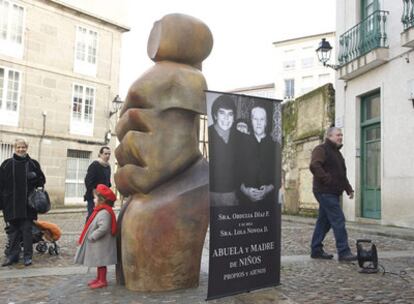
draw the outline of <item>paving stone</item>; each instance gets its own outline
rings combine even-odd
[[[378,247],[381,263],[387,272],[368,275],[359,273],[357,263],[339,263],[335,260],[326,261],[309,259],[309,245],[312,234],[312,227],[306,223],[296,222],[282,222],[282,240],[283,264],[281,270],[281,286],[212,301],[209,303],[229,304],[266,303],[297,304],[305,304],[392,303],[414,303],[414,255],[409,256],[414,249],[414,242],[375,234],[361,233],[349,229],[349,235],[353,249],[355,248],[354,241],[359,238],[369,238],[375,241]],[[165,293],[135,293],[115,284],[114,269],[109,268],[109,287],[101,290],[91,290],[85,285],[94,276],[95,272],[79,271],[73,267],[73,258],[76,248],[76,242],[85,220],[85,213],[67,213],[42,216],[42,220],[47,220],[57,224],[63,229],[63,236],[58,242],[61,247],[61,254],[57,256],[35,253],[33,267],[26,268],[21,264],[0,269],[0,304],[5,303],[80,303],[84,304],[95,303],[132,303],[136,304],[169,303],[190,304],[205,303],[207,288],[207,268],[208,244],[207,239],[203,253],[203,264],[199,288]],[[336,251],[332,233],[327,236],[326,250],[333,253]],[[0,223],[0,248],[4,247],[5,237]],[[30,277],[30,269],[40,272],[36,277]]]

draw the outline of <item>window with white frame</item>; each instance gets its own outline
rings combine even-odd
[[[283,69],[286,70],[294,70],[295,68],[295,60],[286,60],[288,61],[284,61],[283,64]]]
[[[308,58],[304,58],[301,60],[302,66],[302,68],[312,68],[314,63],[314,57],[306,57]]]
[[[95,88],[78,84],[74,84],[73,87],[72,108],[71,115],[71,123],[70,130],[72,134],[77,134],[89,136],[93,135],[94,112],[95,96]]]
[[[314,87],[313,80],[313,76],[305,76],[303,77],[302,78],[302,93],[306,93],[313,89],[313,85]]]
[[[295,83],[294,79],[286,79],[284,80],[285,84],[284,99],[293,99],[295,95]]]
[[[23,56],[23,39],[24,17],[24,7],[17,4],[12,1],[6,0],[0,0],[0,53],[13,57],[22,58]]]
[[[319,77],[319,85],[323,85],[326,84],[330,82],[331,77],[329,73],[325,73],[323,74],[319,74],[318,79]]]
[[[80,73],[91,76],[96,76],[97,64],[97,56],[98,34],[96,31],[80,26],[78,26],[76,32],[76,45],[75,50],[74,71]]]
[[[0,124],[6,125],[17,126],[18,124],[19,102],[20,98],[20,94],[21,72],[11,69],[0,67]]]
[[[199,149],[202,154],[204,158],[208,159],[209,156],[208,151],[208,120],[206,115],[200,115],[199,134]]]
[[[67,150],[67,164],[66,168],[65,189],[65,203],[83,203],[83,197],[86,191],[84,181],[90,161],[91,152],[87,151],[73,150]]]
[[[5,160],[12,157],[14,149],[14,148],[13,144],[1,143],[0,144],[0,164]]]

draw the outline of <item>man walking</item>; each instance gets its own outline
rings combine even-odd
[[[111,188],[111,170],[109,162],[111,151],[109,147],[105,146],[100,148],[98,159],[92,162],[89,166],[87,170],[87,174],[85,178],[85,182],[86,192],[84,196],[84,200],[87,201],[87,206],[88,214],[87,216],[87,221],[93,211],[94,207],[93,195],[93,191],[98,184],[103,184]]]
[[[325,142],[314,149],[312,153],[312,157],[310,165],[310,170],[313,175],[313,191],[316,198],[319,203],[319,213],[314,232],[311,245],[311,258],[332,259],[333,255],[326,253],[323,249],[323,241],[328,231],[332,228],[334,233],[339,261],[352,261],[356,260],[356,256],[352,254],[349,247],[344,215],[340,205],[340,197],[345,190],[351,200],[354,196],[354,192],[347,178],[345,162],[340,150],[342,146],[343,134],[339,128],[332,127],[327,130],[327,134]]]

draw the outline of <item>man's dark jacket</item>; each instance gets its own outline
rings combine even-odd
[[[310,170],[313,175],[313,192],[318,193],[327,193],[341,195],[345,190],[349,195],[353,190],[346,176],[347,172],[345,162],[343,157],[339,150],[343,146],[339,146],[327,139],[323,144],[319,145],[313,150],[310,166]]]
[[[279,176],[280,168],[280,163],[277,159],[279,150],[278,143],[274,142],[268,134],[259,143],[254,134],[247,135],[243,133],[240,137],[240,144],[238,153],[237,164],[238,175],[239,181],[239,185],[244,184],[245,187],[260,188],[265,185],[272,185],[275,187],[272,192],[268,193],[262,201],[256,202],[257,203],[265,202],[274,204],[276,201],[275,195],[279,189],[280,183],[277,178]],[[252,206],[250,199],[240,191],[239,196],[241,204],[246,204]]]
[[[7,159],[0,165],[0,202],[2,206],[4,218],[7,221],[19,219],[37,219],[37,212],[28,205],[28,195],[37,187],[43,187],[46,181],[39,163],[28,155],[21,157],[14,154],[12,158]]]
[[[209,145],[210,181],[210,191],[214,192],[223,193],[235,191],[237,187],[237,183],[235,173],[235,157],[237,150],[237,132],[232,128],[230,131],[229,140],[226,144],[217,132],[213,124],[208,130]]]
[[[93,200],[93,191],[98,184],[103,184],[111,188],[110,176],[111,178],[111,170],[110,165],[106,166],[101,165],[97,159],[89,165],[85,179],[86,192],[84,196],[84,201]]]

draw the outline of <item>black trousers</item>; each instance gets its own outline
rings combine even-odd
[[[23,249],[24,257],[31,258],[33,254],[33,246],[32,227],[33,221],[30,219],[18,219],[9,221],[8,235],[10,247],[9,247],[7,256],[12,259],[18,259],[21,249],[21,242],[23,239]]]

